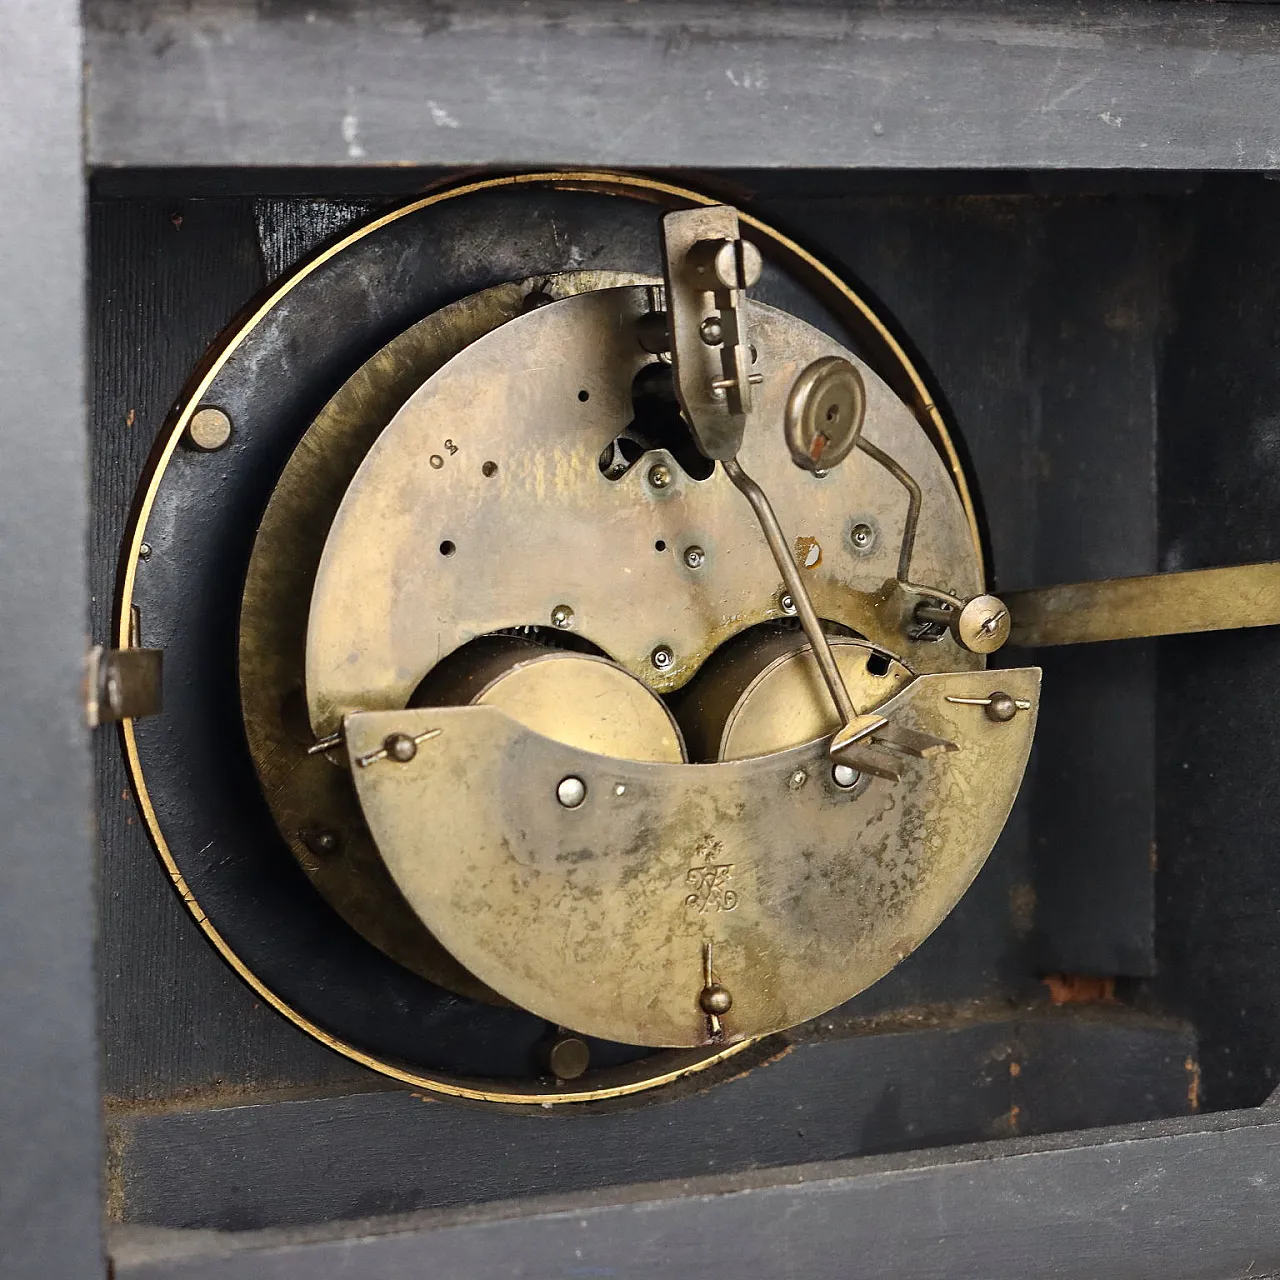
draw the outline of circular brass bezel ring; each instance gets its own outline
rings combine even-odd
[[[120,730],[126,765],[143,820],[161,863],[187,909],[219,954],[258,997],[315,1040],[362,1066],[439,1096],[486,1103],[548,1106],[622,1098],[662,1086],[713,1067],[758,1043],[748,1039],[706,1052],[658,1054],[620,1072],[626,1078],[588,1088],[565,1082],[558,1087],[488,1086],[408,1068],[379,1058],[333,1035],[284,1001],[247,967],[202,910],[173,857],[150,797],[131,720],[124,720]],[[551,171],[511,175],[469,182],[435,191],[367,222],[297,267],[225,338],[186,393],[156,453],[132,515],[124,543],[115,626],[115,645],[128,648],[134,591],[144,535],[165,471],[211,384],[237,347],[303,279],[346,249],[384,227],[429,206],[480,192],[525,184],[594,191],[662,203],[708,206],[720,203],[716,198],[652,178],[598,171],[566,172]],[[794,241],[746,213],[739,220],[829,289],[849,319],[870,328],[906,379],[912,407],[946,463],[966,513],[981,568],[982,547],[976,512],[959,454],[925,380],[898,341],[866,301],[832,271]]]

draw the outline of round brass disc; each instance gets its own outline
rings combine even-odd
[[[702,759],[741,760],[794,747],[830,735],[841,723],[804,635],[792,633],[754,638],[708,667],[712,669],[700,675],[696,706],[684,705],[685,723],[697,722]],[[848,692],[860,713],[877,709],[903,689],[914,677],[906,664],[864,641],[833,636],[829,642]]]
[[[1030,737],[979,735],[988,721],[969,716],[965,751],[905,766],[901,782],[840,793],[820,735],[828,714],[807,683],[804,657],[791,654],[749,694],[757,715],[728,715],[719,736],[748,752],[794,733],[805,746],[740,762],[676,767],[569,749],[483,707],[405,709],[432,670],[483,636],[536,625],[606,652],[634,679],[665,695],[680,689],[725,642],[753,627],[789,619],[788,597],[751,508],[723,470],[680,465],[681,440],[668,434],[617,470],[600,462],[637,415],[635,388],[655,358],[641,341],[651,291],[623,286],[574,296],[540,307],[477,339],[414,393],[374,443],[344,495],[318,564],[307,630],[306,690],[315,733],[344,732],[363,811],[391,876],[430,929],[466,967],[518,1006],[576,1031],[630,1044],[689,1048],[719,1041],[698,993],[732,973],[732,1035],[763,1035],[829,1009],[883,974],[932,929],[982,864],[1017,787]],[[885,703],[898,686],[895,728],[927,738],[955,723],[942,691],[969,688],[984,664],[948,635],[928,645],[907,638],[898,567],[952,595],[972,595],[982,582],[962,506],[938,456],[909,410],[863,361],[799,318],[757,303],[746,305],[758,357],[758,405],[741,449],[745,466],[764,483],[819,615],[873,643],[844,647],[860,698]],[[795,468],[780,426],[795,379],[826,356],[859,368],[869,444],[827,476]],[[398,737],[431,742],[412,762],[378,764],[376,743]],[[913,662],[942,684],[912,680],[883,653],[909,647]],[[695,986],[705,940],[724,958]],[[868,549],[852,536],[864,524],[882,532]],[[715,896],[736,867],[743,887]],[[877,678],[868,663],[878,648],[885,668]],[[557,719],[537,689],[538,714]]]
[[[516,664],[487,685],[472,702],[501,709],[513,719],[548,738],[600,755],[632,760],[680,762],[686,759],[679,729],[663,702],[643,683],[614,663],[591,655],[553,652]]]
[[[862,379],[856,367],[844,359],[828,356],[817,360],[803,371],[793,386],[786,406],[785,433],[793,461],[804,470],[814,471],[829,469],[841,463],[855,446],[865,416],[866,400]]]

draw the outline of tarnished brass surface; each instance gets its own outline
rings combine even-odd
[[[349,714],[344,731],[353,755],[374,750],[390,733],[441,730],[407,765],[386,761],[356,772],[356,787],[376,842],[407,900],[470,972],[520,1006],[577,1032],[635,1044],[688,1047],[716,1043],[702,1007],[705,945],[714,944],[714,979],[731,993],[733,1007],[720,1018],[727,1041],[789,1027],[839,1004],[878,979],[929,935],[968,887],[1004,825],[1024,770],[1034,728],[1040,673],[1032,668],[921,676],[882,707],[892,723],[959,743],[960,750],[927,760],[906,760],[900,784],[874,780],[851,792],[836,787],[822,740],[763,758],[721,764],[675,765],[628,762],[584,753],[535,735],[492,707],[429,708]],[[998,687],[1034,706],[1008,723],[994,723],[976,706],[949,703],[946,696],[987,697]],[[557,787],[570,775],[584,781],[587,799],[574,809],[557,802]]]
[[[815,662],[839,716],[839,724],[828,744],[828,754],[833,761],[895,781],[899,775],[893,762],[868,744],[869,735],[884,724],[883,719],[873,714],[859,712],[852,701],[828,642],[827,634],[810,598],[800,566],[804,559],[790,547],[768,497],[758,483],[747,475],[736,457],[722,461],[724,472],[746,499],[760,525],[761,531],[786,590],[783,600],[788,600],[809,641]]]
[[[826,357],[805,368],[797,379],[788,398],[785,425],[786,438],[793,462],[807,471],[828,470],[842,462],[856,445],[865,412],[865,395],[861,378],[855,366],[839,357]]]
[[[679,729],[662,700],[639,680],[608,660],[588,655],[554,651],[517,663],[491,681],[471,700],[474,704],[496,707],[517,722],[539,734],[584,751],[633,760],[678,763],[685,758]]]
[[[353,927],[403,965],[445,987],[479,998],[492,998],[433,938],[400,897],[367,833],[348,774],[326,758],[305,754],[311,742],[303,685],[307,613],[316,570],[332,519],[360,462],[392,417],[421,383],[476,338],[520,314],[530,291],[553,298],[647,279],[630,273],[583,271],[500,285],[446,306],[400,334],[355,373],[329,401],[303,437],[284,470],[261,521],[246,578],[240,624],[239,661],[241,700],[248,741],[266,798],[284,839],[318,890]]]
[[[477,340],[412,396],[369,452],[334,519],[316,578],[307,636],[307,695],[315,735],[334,733],[347,712],[401,707],[432,664],[475,636],[515,626],[547,625],[561,605],[572,611],[571,628],[661,693],[680,687],[718,645],[752,624],[783,617],[779,574],[748,506],[719,469],[703,481],[692,480],[665,451],[655,451],[615,482],[600,474],[597,457],[631,419],[631,379],[652,358],[636,341],[635,323],[648,306],[644,288],[600,290],[540,308]],[[753,417],[761,425],[744,439],[742,459],[764,477],[820,617],[846,625],[886,649],[903,650],[912,607],[894,580],[909,497],[895,478],[860,450],[826,478],[799,471],[791,462],[781,428],[787,394],[800,370],[824,354],[851,356],[810,325],[763,305],[748,305],[763,375]],[[915,542],[913,576],[965,598],[982,589],[965,513],[941,460],[909,411],[864,364],[867,407],[865,430],[918,479],[926,494]],[[974,669],[982,662],[946,638],[911,648],[907,660],[919,670]],[[881,535],[868,550],[853,546],[850,530],[871,522]],[[705,553],[699,567],[690,569],[682,554],[691,545]],[[659,667],[653,656],[665,648],[672,661]],[[660,464],[665,484],[649,479]]]
[[[715,656],[698,676],[687,703],[682,704],[682,719],[689,724],[692,750],[695,732],[698,760],[739,760],[801,745],[833,732],[840,723],[811,652],[802,635],[775,632],[745,638]],[[831,637],[830,646],[854,704],[864,711],[874,711],[904,688],[913,675],[905,665],[863,641]]]
[[[1048,646],[1275,625],[1280,625],[1280,561],[1065,585],[1010,593],[1004,597],[1013,621],[1009,644],[1029,647]]]
[[[104,724],[159,714],[163,709],[163,650],[133,646],[123,649],[110,649],[95,644],[86,657],[84,688],[85,721],[88,727],[96,728]]]
[[[758,280],[763,262],[758,248],[740,238],[738,211],[727,204],[668,212],[661,221],[666,302],[675,390],[685,415],[706,457],[717,459],[732,458],[738,453],[753,404],[752,386],[759,372],[754,370],[743,291]]]

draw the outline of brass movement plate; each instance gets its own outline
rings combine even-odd
[[[494,1082],[453,1077],[418,1064],[396,1061],[345,1038],[317,1016],[294,1006],[247,963],[193,893],[184,874],[180,844],[173,845],[149,792],[145,755],[128,720],[120,727],[131,785],[157,853],[180,898],[217,951],[259,998],[316,1040],[356,1062],[431,1093],[493,1103],[533,1103],[545,1106],[621,1097],[658,1087],[726,1060],[744,1047],[742,1040],[711,1050],[679,1051],[658,1055],[618,1071],[591,1072],[584,1078],[551,1087],[542,1082]],[[334,260],[389,226],[428,208],[496,190],[543,185],[567,191],[607,192],[620,198],[650,201],[656,208],[715,203],[698,193],[651,178],[609,173],[525,173],[468,183],[430,193],[352,230],[285,278],[225,338],[188,389],[144,477],[122,555],[121,587],[116,610],[116,644],[128,645],[137,576],[150,521],[173,459],[192,417],[250,334],[294,301],[295,291]],[[799,245],[745,213],[741,220],[762,246],[823,296],[842,322],[854,326],[874,350],[883,372],[899,387],[940,455],[965,512],[970,548],[981,565],[980,535],[961,460],[925,380],[887,327],[862,297]],[[261,704],[262,722],[297,720],[293,706]],[[274,742],[287,741],[296,752],[300,739],[276,729],[274,738],[263,737],[259,766]],[[422,379],[416,370],[407,373],[405,394]],[[323,518],[310,533],[322,541],[328,521]],[[297,584],[298,577],[285,573],[278,585]],[[362,391],[373,394],[376,415],[376,388],[365,382]],[[352,417],[348,420],[357,432],[368,429]],[[319,449],[315,457],[326,460],[328,450]],[[386,416],[397,407],[392,396]],[[373,421],[370,437],[381,427]]]
[[[349,712],[401,708],[430,667],[466,641],[504,628],[550,624],[558,609],[569,609],[572,629],[661,693],[681,687],[717,647],[750,626],[786,617],[779,574],[746,502],[720,469],[695,481],[665,451],[650,452],[617,481],[602,476],[596,460],[632,417],[632,379],[653,358],[638,345],[636,323],[648,311],[648,290],[633,286],[581,294],[525,314],[475,341],[413,394],[369,451],[334,518],[315,581],[307,634],[306,689],[315,736],[334,734]],[[903,648],[913,602],[895,587],[908,506],[907,491],[890,472],[861,451],[825,477],[799,470],[790,461],[781,426],[789,390],[803,367],[825,354],[856,358],[811,325],[770,307],[748,306],[762,376],[742,463],[766,484],[780,522],[794,544],[817,613],[894,652]],[[914,477],[926,495],[915,536],[912,575],[916,581],[965,598],[983,587],[963,507],[937,453],[907,407],[860,361],[867,394],[865,433]],[[948,638],[914,646],[908,661],[917,671],[971,669],[982,664]],[[859,525],[879,531],[870,548],[856,548],[850,536]],[[697,569],[684,562],[690,546],[705,554]],[[666,667],[651,660],[660,648],[672,654]],[[652,484],[653,468],[662,467],[666,483]]]
[[[713,943],[715,979],[733,993],[723,1038],[733,1040],[783,1029],[831,1009],[877,980],[923,941],[955,905],[985,860],[1007,819],[1029,755],[1038,704],[1038,669],[923,675],[881,708],[894,724],[954,741],[959,751],[906,763],[900,784],[873,779],[849,792],[835,786],[825,741],[743,761],[696,766],[630,762],[593,755],[535,735],[492,707],[430,708],[349,714],[344,731],[353,758],[377,751],[389,734],[440,731],[405,765],[387,759],[355,771],[355,784],[375,839],[404,896],[446,947],[474,974],[514,1003],[578,1032],[634,1044],[689,1047],[719,1044],[699,1006],[705,944]],[[993,723],[979,706],[951,703],[947,697],[986,698],[998,689],[1030,704],[1009,722]],[[568,777],[585,783],[586,800],[572,809],[557,802],[557,787]]]
[[[445,988],[482,1000],[494,998],[437,943],[400,897],[368,835],[348,774],[324,756],[307,756],[312,743],[303,688],[307,617],[316,571],[332,520],[359,465],[395,413],[422,383],[477,338],[521,314],[531,293],[554,299],[646,279],[633,273],[579,271],[499,285],[439,309],[400,334],[352,375],[323,408],[292,453],[260,522],[245,581],[239,633],[240,694],[247,738],[264,794],[283,839],[320,893],[355,929],[398,962]],[[327,835],[335,844],[326,851],[321,842]]]

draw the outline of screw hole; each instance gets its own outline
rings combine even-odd
[[[440,554],[444,556],[452,556],[456,550],[456,546],[454,542],[450,540],[445,540],[440,543],[439,548]]]
[[[654,546],[656,552],[665,552],[667,545],[665,541],[661,539],[655,541]]]
[[[589,390],[583,389],[578,392],[578,399],[582,402],[586,402],[590,399]]]
[[[498,472],[498,464],[491,460],[484,462],[482,466],[482,474],[486,477],[492,477]]]

